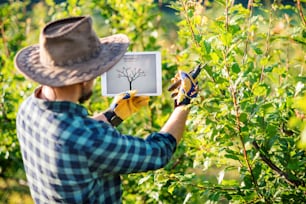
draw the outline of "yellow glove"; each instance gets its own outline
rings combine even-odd
[[[121,122],[134,113],[138,111],[141,107],[149,105],[148,104],[149,100],[149,96],[136,96],[137,91],[136,90],[132,90],[127,92],[116,95],[111,105],[109,110],[105,113],[104,113],[109,122],[114,126],[118,126]]]

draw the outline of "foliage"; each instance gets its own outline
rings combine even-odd
[[[163,58],[163,97],[151,97],[150,108],[143,110],[124,122],[119,128],[123,133],[144,136],[151,131],[158,131],[171,113],[173,103],[166,89],[178,68],[189,71],[198,63],[207,64],[199,77],[199,97],[193,102],[184,138],[171,161],[164,169],[137,174],[123,175],[124,203],[289,203],[301,203],[306,199],[305,174],[306,170],[305,143],[306,132],[305,115],[305,81],[305,36],[306,30],[300,15],[300,8],[295,6],[283,6],[274,2],[270,7],[263,7],[257,0],[247,9],[228,0],[219,0],[214,3],[204,4],[200,1],[180,0],[172,4],[178,15],[172,19],[181,19],[177,24],[177,38],[165,39],[161,37],[170,36],[169,25],[162,24],[169,21],[158,11],[158,5],[150,1],[135,1],[121,0],[99,1],[70,0],[58,4],[51,0],[38,3],[29,5],[29,1],[11,1],[0,6],[0,70],[1,93],[0,102],[0,176],[5,179],[20,177],[24,179],[22,164],[15,128],[15,119],[19,105],[33,90],[38,85],[23,78],[14,68],[13,58],[17,51],[23,47],[37,42],[40,30],[48,21],[72,15],[93,15],[95,27],[101,37],[116,33],[126,33],[131,40],[130,51],[161,51]],[[93,98],[86,105],[92,114],[105,109],[109,106],[111,98],[101,97],[100,79],[98,79]],[[168,42],[174,42],[170,47]]]
[[[263,8],[258,3],[249,8],[244,8],[240,5],[232,6],[230,1],[218,1],[222,7],[224,14],[211,17],[206,15],[205,8],[200,3],[183,0],[173,6],[183,18],[179,24],[179,47],[175,54],[181,67],[190,67],[190,59],[207,64],[205,72],[201,77],[201,98],[195,102],[194,114],[188,124],[188,130],[184,142],[188,149],[186,154],[193,159],[190,171],[204,176],[203,182],[200,186],[193,188],[188,188],[192,194],[197,188],[201,193],[197,195],[202,198],[213,202],[223,199],[233,202],[246,203],[278,203],[303,202],[305,198],[305,152],[297,147],[300,136],[300,129],[295,127],[288,127],[288,120],[295,115],[293,104],[306,89],[300,85],[305,83],[305,44],[298,39],[304,39],[305,27],[300,24],[295,7],[286,7],[274,3],[270,9]],[[205,180],[205,173],[210,168],[215,166],[220,168],[215,182]],[[240,175],[234,179],[225,177],[233,173]],[[189,200],[194,202],[192,195]]]

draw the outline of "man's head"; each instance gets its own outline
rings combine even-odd
[[[72,17],[51,22],[44,27],[40,35],[40,40],[38,45],[33,45],[25,48],[18,52],[15,58],[15,65],[20,72],[27,77],[43,85],[51,87],[62,87],[89,81],[94,79],[114,66],[122,57],[126,51],[129,43],[127,36],[120,34],[110,36],[102,38],[98,38],[92,27],[92,19],[88,16],[82,16],[80,17]]]

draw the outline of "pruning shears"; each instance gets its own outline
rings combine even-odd
[[[194,80],[197,77],[202,69],[206,64],[202,65],[204,64],[199,64],[198,66],[191,71],[190,70],[189,74]],[[172,84],[168,87],[168,91],[172,91],[173,90],[179,86],[181,82],[181,80],[178,80]]]

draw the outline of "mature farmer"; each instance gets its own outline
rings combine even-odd
[[[27,47],[19,51],[15,58],[15,65],[20,72],[28,78],[40,84],[31,96],[22,103],[18,112],[17,121],[17,132],[28,182],[33,200],[38,203],[120,203],[122,198],[120,175],[137,172],[141,172],[161,168],[167,164],[183,134],[186,120],[189,111],[186,105],[190,104],[190,99],[197,95],[196,82],[187,73],[179,72],[173,80],[181,80],[180,84],[175,90],[175,108],[170,117],[159,132],[153,132],[144,139],[123,134],[114,127],[142,107],[147,105],[149,98],[145,96],[136,96],[134,91],[120,94],[116,96],[109,110],[90,117],[86,109],[80,103],[88,99],[92,92],[95,78],[112,68],[119,61],[126,51],[129,43],[128,38],[122,34],[118,34],[102,38],[98,38],[92,27],[92,19],[88,16],[66,18],[51,22],[44,27],[40,35],[39,44]]]

